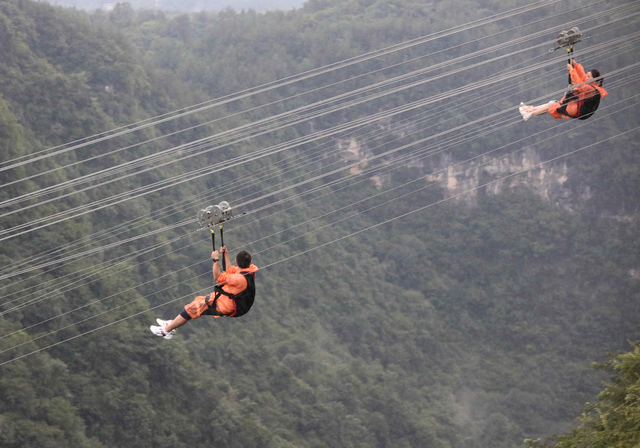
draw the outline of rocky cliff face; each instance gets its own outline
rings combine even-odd
[[[492,194],[497,194],[507,189],[519,187],[526,187],[542,197],[568,208],[572,208],[576,201],[583,199],[588,196],[588,192],[582,193],[578,199],[567,186],[570,171],[566,161],[541,165],[543,161],[537,151],[531,148],[527,148],[522,151],[503,157],[498,158],[485,156],[463,164],[451,160],[447,157],[443,157],[435,168],[434,173],[427,176],[430,181],[442,180],[442,186],[447,197],[456,197],[466,201],[473,201],[479,193]],[[425,175],[431,167],[425,166],[425,171]]]
[[[589,198],[591,193],[587,190],[576,194],[567,186],[571,171],[565,160],[539,166],[543,161],[537,151],[531,147],[506,156],[485,156],[463,163],[453,160],[449,153],[436,157],[428,158],[406,164],[423,172],[428,183],[438,183],[445,196],[468,202],[474,202],[479,194],[497,194],[507,189],[522,187],[528,188],[540,196],[566,208],[571,209],[580,202]],[[367,152],[354,138],[339,142],[339,147],[342,151],[346,160],[350,162],[362,160],[363,164],[351,169],[351,174],[360,174],[368,167]],[[371,177],[381,189],[389,180],[389,175]]]

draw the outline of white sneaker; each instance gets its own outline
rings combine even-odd
[[[172,339],[173,335],[175,335],[176,331],[175,329],[170,332],[167,331],[166,328],[171,321],[167,321],[157,318],[156,320],[159,326],[150,326],[150,331],[156,335],[162,337],[166,339]]]
[[[530,118],[531,118],[533,111],[533,106],[523,104],[522,102],[519,107],[519,110],[524,120],[526,121]]]
[[[163,326],[163,327],[170,324],[173,321],[171,320],[163,320],[159,318],[156,318],[156,323],[157,321],[158,325]]]

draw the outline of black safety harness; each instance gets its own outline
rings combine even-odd
[[[221,285],[215,285],[214,290],[216,292],[205,297],[208,304],[212,295],[214,296],[211,304],[209,305],[212,315],[226,317],[240,317],[247,313],[253,305],[255,298],[255,274],[248,272],[240,272],[245,278],[248,286],[241,292],[237,294],[233,294],[223,290]],[[225,295],[233,301],[235,310],[233,314],[220,314],[217,310],[217,300],[221,295]]]
[[[600,92],[595,86],[589,86],[593,91],[593,93],[588,95],[587,97],[580,101],[577,94],[573,90],[568,92],[567,93],[561,103],[561,107],[557,109],[558,113],[572,118],[577,118],[581,120],[585,120],[591,117],[598,108],[600,103],[601,97]],[[567,106],[571,103],[577,103],[578,107],[578,112],[576,117],[569,115],[567,111]]]

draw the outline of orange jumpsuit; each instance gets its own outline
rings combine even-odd
[[[216,282],[222,285],[223,290],[235,295],[240,293],[247,288],[247,282],[245,278],[241,273],[244,272],[254,273],[258,271],[258,267],[252,264],[247,268],[241,269],[235,266],[230,266],[226,272],[220,274]],[[213,293],[208,296],[199,296],[195,298],[193,302],[187,305],[181,315],[186,318],[194,319],[199,317],[209,309],[214,299]],[[216,309],[220,315],[231,315],[236,311],[234,301],[225,295],[220,295],[216,303]]]
[[[571,91],[578,97],[578,101],[572,101],[567,104],[566,111],[573,118],[577,118],[579,110],[579,102],[591,96],[594,93],[592,87],[597,89],[599,91],[601,98],[607,95],[606,89],[596,84],[585,84],[575,88]],[[583,67],[581,64],[576,63],[572,70],[569,72],[573,84],[579,84],[587,81],[587,77]],[[556,119],[568,119],[569,117],[558,112],[558,109],[563,106],[562,102],[562,101],[550,103],[548,110],[549,114]]]

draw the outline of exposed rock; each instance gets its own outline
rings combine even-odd
[[[428,183],[439,183],[445,197],[474,203],[479,194],[498,194],[506,189],[525,187],[530,189],[540,196],[566,208],[571,209],[591,196],[589,189],[576,193],[569,188],[567,182],[570,176],[570,169],[565,160],[542,165],[543,160],[534,148],[526,148],[516,153],[500,157],[485,156],[463,163],[453,160],[449,153],[440,155],[439,159],[427,158],[407,165],[425,174]],[[340,141],[339,146],[345,160],[351,163],[362,159],[364,164],[351,168],[351,174],[360,174],[369,164],[365,161],[368,151],[354,138]],[[377,188],[382,188],[390,179],[389,175],[372,176]]]

